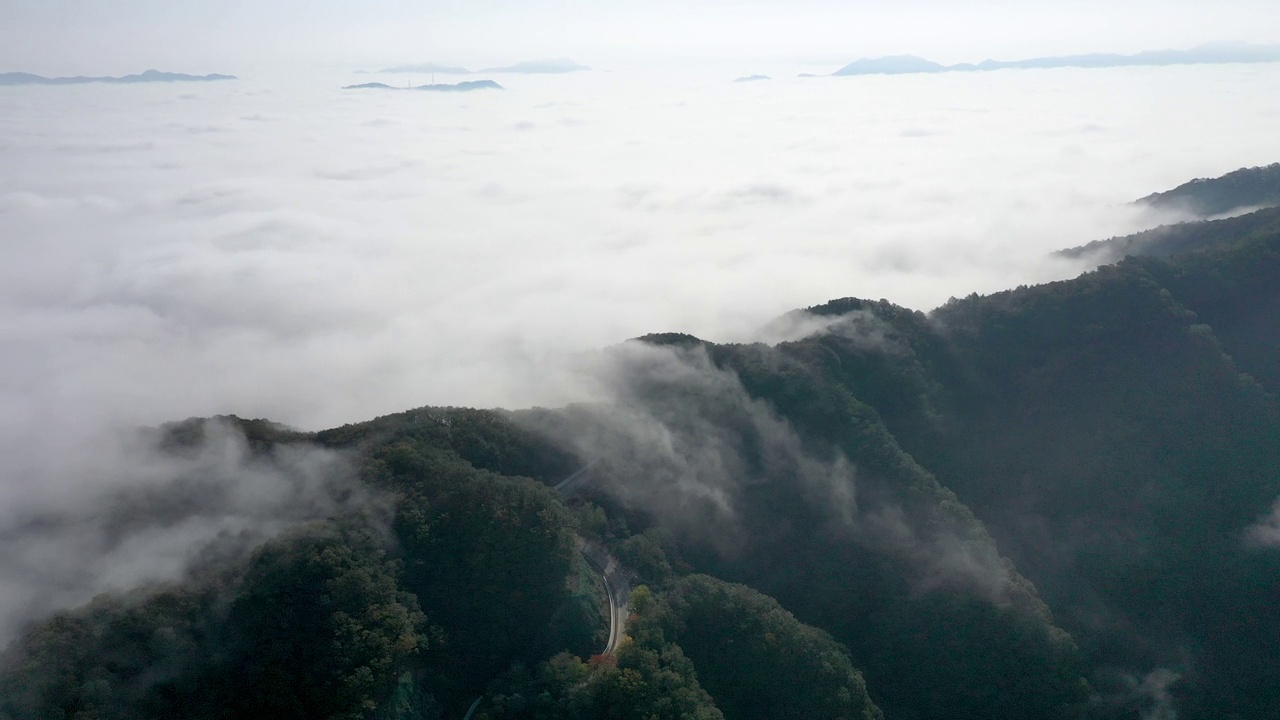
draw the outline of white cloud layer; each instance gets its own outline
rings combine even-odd
[[[625,72],[506,78],[507,91],[462,94],[338,90],[340,84],[375,77],[267,78],[199,85],[12,87],[0,91],[0,481],[9,487],[51,442],[96,428],[229,412],[317,428],[426,404],[525,406],[574,398],[568,356],[646,332],[686,331],[715,340],[740,340],[787,310],[843,296],[881,297],[925,310],[953,296],[1070,276],[1079,268],[1045,258],[1048,252],[1149,224],[1122,203],[1191,178],[1280,159],[1280,66],[1223,66],[1008,72],[935,76],[796,79],[792,67],[745,67],[727,76]],[[779,79],[747,85],[729,82],[749,70]]]

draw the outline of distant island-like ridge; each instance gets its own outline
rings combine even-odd
[[[745,76],[736,78],[733,82],[738,83],[761,81],[773,79],[767,75],[756,74],[756,75]]]
[[[1102,53],[1036,58],[1010,61],[985,60],[978,64],[966,63],[945,65],[912,55],[902,55],[859,59],[837,70],[832,76],[845,76],[883,74],[909,74],[988,71],[1010,69],[1091,68],[1273,62],[1280,61],[1280,45],[1254,45],[1242,43],[1211,43],[1184,50],[1169,50],[1147,51],[1131,55]]]
[[[464,92],[487,89],[504,89],[500,84],[490,80],[481,80],[479,81],[466,81],[453,84],[431,84],[415,86],[399,87],[377,82],[357,84],[343,87],[343,89],[376,89],[399,90],[420,90],[442,92]]]
[[[238,79],[234,76],[222,74],[194,75],[179,73],[172,73],[149,69],[142,73],[116,77],[112,76],[96,76],[48,77],[22,72],[0,73],[0,85],[63,85],[96,83],[127,84],[161,82],[201,82]]]

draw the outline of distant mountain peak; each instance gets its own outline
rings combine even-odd
[[[909,74],[943,72],[947,70],[946,66],[912,55],[897,55],[877,58],[863,58],[845,66],[833,74],[839,76],[873,74]]]
[[[412,89],[418,90],[435,91],[447,91],[463,92],[487,89],[504,89],[501,85],[491,80],[481,80],[477,81],[466,81],[453,84],[431,84],[418,86]]]
[[[222,74],[194,75],[165,72],[154,69],[149,69],[139,74],[120,76],[100,76],[46,77],[29,73],[19,72],[0,73],[0,85],[61,85],[94,83],[125,84],[151,82],[202,82],[226,80],[236,80],[235,76]]]
[[[342,89],[375,89],[398,90],[419,90],[441,92],[464,92],[487,89],[504,89],[501,85],[491,80],[481,80],[479,81],[466,81],[453,84],[432,84],[402,87],[395,86],[384,83],[372,82],[346,86]]]
[[[975,65],[967,63],[944,65],[912,55],[903,55],[860,59],[832,73],[838,76],[878,74],[901,74],[986,71],[1009,69],[1045,69],[1069,67],[1085,68],[1274,62],[1280,61],[1280,45],[1256,45],[1240,42],[1214,42],[1204,44],[1185,50],[1164,50],[1146,51],[1131,55],[1108,53],[1096,53],[1004,61],[989,59]]]

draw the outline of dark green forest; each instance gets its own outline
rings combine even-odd
[[[1246,208],[1253,209],[1280,205],[1280,162],[1271,165],[1239,169],[1217,178],[1198,178],[1165,192],[1155,193],[1138,200],[1136,204],[1162,210],[1171,210],[1187,212],[1200,217],[1223,215]]]
[[[242,435],[250,455],[263,461],[300,447],[323,448],[349,460],[353,501],[326,519],[295,525],[246,552],[231,538],[180,581],[101,597],[33,624],[0,655],[0,717],[5,720],[282,719],[530,719],[837,719],[1264,720],[1280,714],[1280,423],[1280,223],[1273,209],[1239,217],[1179,225],[1105,242],[1119,260],[1067,281],[953,300],[927,314],[880,300],[845,298],[796,312],[821,330],[780,344],[719,344],[680,334],[648,335],[601,352],[599,379],[607,391],[599,402],[515,411],[427,407],[315,433],[234,417],[188,420],[143,432],[155,454],[174,457],[199,450],[218,427]],[[623,638],[606,653],[613,590],[600,572],[607,559],[629,583]],[[555,485],[585,468],[569,489]]]

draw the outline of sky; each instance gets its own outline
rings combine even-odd
[[[113,440],[122,429],[230,412],[316,430],[424,405],[529,407],[590,398],[581,374],[603,348],[649,332],[682,331],[717,341],[777,340],[767,324],[790,310],[848,296],[882,298],[925,311],[958,296],[1075,276],[1088,266],[1051,258],[1052,251],[1178,219],[1145,215],[1128,202],[1189,180],[1280,160],[1280,65],[1048,70],[892,77],[798,78],[799,72],[828,72],[860,56],[908,52],[945,62],[1093,51],[1129,52],[1221,40],[1276,42],[1280,22],[1272,3],[1066,3],[735,3],[631,3],[45,2],[18,0],[0,4],[0,71],[121,75],[146,69],[236,73],[242,79],[220,83],[0,87],[0,538],[24,537],[21,524],[57,511],[83,534],[39,541],[0,569],[0,638],[12,603],[31,603],[29,573],[50,553],[71,559],[54,578],[96,577],[91,586],[48,590],[61,603],[183,563],[136,564],[149,553],[174,558],[165,533],[140,534],[133,556],[94,555],[95,504],[102,494],[179,472],[244,477],[236,444],[196,470],[138,458]],[[505,90],[466,94],[342,90],[356,82],[423,83],[430,77],[358,75],[353,70],[429,61],[485,67],[541,57],[569,57],[596,69],[563,76],[494,75]],[[234,485],[212,516],[182,531],[190,539],[264,520]],[[332,460],[307,457],[283,468],[250,469],[274,478],[282,507]],[[760,72],[774,80],[740,85],[731,80]]]
[[[942,0],[795,0],[788,2],[753,0],[685,2],[677,0],[504,0],[496,2],[424,1],[279,0],[206,2],[187,0],[10,0],[0,6],[0,66],[30,71],[75,74],[97,70],[120,74],[154,64],[248,72],[273,64],[381,65],[430,60],[494,66],[529,57],[579,55],[589,64],[625,65],[730,58],[787,57],[842,64],[862,56],[911,53],[948,63],[1082,52],[1133,52],[1225,40],[1280,43],[1280,7],[1269,0],[1232,0],[1210,4],[1200,0],[1133,0],[1121,3],[1098,0],[987,0],[959,3]]]

